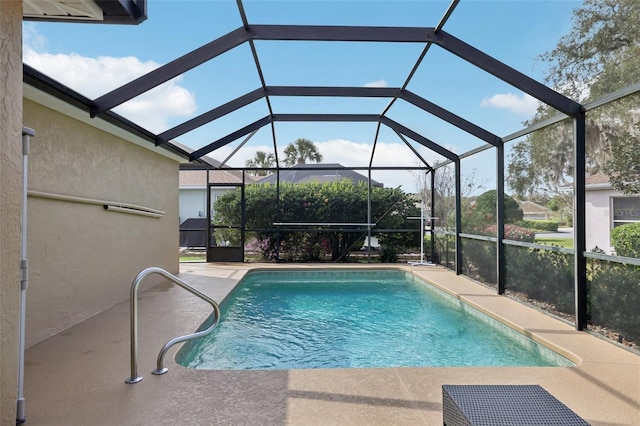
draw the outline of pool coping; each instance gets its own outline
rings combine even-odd
[[[27,424],[201,424],[258,424],[262,425],[337,424],[442,424],[442,384],[539,384],[592,425],[633,425],[640,416],[640,356],[585,332],[578,332],[570,325],[505,296],[499,296],[491,289],[441,267],[390,264],[373,266],[382,269],[402,269],[415,275],[486,314],[576,362],[574,367],[402,367],[398,368],[252,371],[222,371],[190,370],[174,362],[175,349],[171,350],[164,361],[170,372],[162,377],[149,374],[161,345],[168,339],[194,330],[209,314],[210,308],[174,286],[162,283],[140,294],[140,364],[144,380],[134,386],[123,383],[129,372],[129,323],[128,300],[26,350],[25,382]],[[250,269],[371,269],[372,265],[303,265],[217,263],[213,264],[182,264],[180,277],[219,302]]]

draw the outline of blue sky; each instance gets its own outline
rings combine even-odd
[[[235,1],[208,1],[148,0],[148,21],[138,26],[44,23],[24,22],[24,60],[31,65],[90,98],[95,98],[242,25]],[[267,85],[368,86],[401,87],[424,46],[419,44],[256,41],[255,45]],[[444,30],[541,82],[547,67],[536,58],[553,48],[560,37],[570,30],[572,10],[581,5],[581,1],[462,0],[446,24]],[[537,101],[436,46],[432,46],[407,89],[503,137],[522,128],[522,122],[533,115]],[[118,112],[156,134],[261,86],[249,47],[246,43],[117,108]],[[250,24],[364,25],[433,27],[437,24],[450,1],[270,1],[243,2]],[[364,166],[368,164],[376,129],[374,123],[276,123],[278,150],[300,137],[311,139],[317,144],[326,162],[337,162],[347,166]],[[484,144],[477,139],[404,102],[396,102],[388,113],[389,117],[459,154]],[[388,103],[388,99],[271,98],[275,113],[381,113]],[[181,143],[197,149],[268,114],[266,101],[261,100],[177,139]],[[373,164],[383,166],[417,165],[417,159],[393,131],[382,127]],[[272,134],[268,126],[261,129],[228,163],[239,167],[259,149],[273,151]],[[489,189],[494,186],[494,155],[490,152],[463,162],[463,175],[470,176],[474,168]],[[407,191],[415,191],[414,178],[409,172],[379,172],[372,177],[391,187],[401,185]],[[221,161],[239,144],[240,140],[209,154]],[[433,162],[441,158],[412,142],[428,161]]]

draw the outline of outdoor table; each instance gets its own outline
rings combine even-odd
[[[539,385],[443,385],[443,421],[446,426],[471,425],[500,425],[509,426],[526,425],[530,426],[535,425],[590,425]]]

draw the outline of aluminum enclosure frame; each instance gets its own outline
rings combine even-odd
[[[249,43],[262,87],[206,112],[154,137],[156,145],[170,144],[173,139],[262,99],[266,100],[269,114],[190,153],[188,158],[193,161],[270,124],[277,164],[276,175],[280,171],[275,123],[280,121],[295,122],[373,122],[378,124],[373,152],[381,124],[391,129],[409,146],[406,137],[445,157],[449,163],[455,164],[456,186],[456,273],[461,274],[461,202],[460,163],[461,159],[488,148],[496,148],[497,189],[499,194],[496,207],[498,214],[498,246],[503,246],[504,226],[502,215],[504,208],[504,139],[407,90],[407,86],[431,46],[435,45],[573,119],[575,123],[575,214],[576,219],[575,254],[576,327],[580,330],[586,326],[586,281],[584,249],[584,179],[585,109],[583,105],[538,82],[450,34],[442,29],[460,0],[453,0],[436,27],[331,26],[317,25],[256,25],[249,23],[241,0],[236,0],[244,25],[92,101],[89,114],[93,117],[109,114],[113,108],[216,57],[245,43]],[[402,88],[324,87],[305,87],[271,86],[266,84],[254,42],[263,40],[286,41],[351,42],[376,43],[416,43],[425,46]],[[387,114],[392,104],[400,99],[464,131],[486,144],[462,155],[451,152],[441,144],[389,118]],[[318,96],[357,97],[390,97],[390,104],[379,114],[281,114],[273,110],[270,100],[271,96],[313,97]],[[499,292],[504,292],[504,249],[499,247],[497,253]],[[372,154],[369,173],[373,162]]]

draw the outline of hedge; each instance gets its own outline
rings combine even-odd
[[[589,283],[588,287],[589,309],[589,317],[592,324],[605,327],[614,330],[629,340],[640,342],[640,297],[640,267],[632,265],[627,265],[604,261],[589,259],[588,267]]]
[[[285,260],[294,261],[300,260],[311,261],[321,260],[330,252],[332,261],[346,261],[350,251],[361,247],[366,235],[366,228],[354,225],[342,225],[340,230],[320,224],[333,223],[368,223],[368,186],[364,184],[354,184],[349,179],[337,182],[327,183],[312,182],[301,184],[280,183],[279,192],[274,184],[254,184],[245,186],[244,221],[248,239],[256,238],[251,243],[252,248],[260,253],[264,260],[279,260],[282,256]],[[383,188],[373,187],[371,194],[371,221],[377,225],[373,229],[374,234],[379,237],[386,259],[394,259],[394,254],[403,251],[405,246],[419,246],[419,223],[407,218],[420,214],[413,200],[399,188]],[[241,211],[241,190],[225,192],[214,203],[216,226],[236,225],[242,222]],[[378,230],[415,229],[417,232],[406,232],[393,236],[376,234]],[[294,224],[286,227],[273,226],[278,222]],[[295,223],[317,223],[317,226],[302,226]],[[219,229],[215,232],[225,233],[226,229]]]
[[[506,271],[506,290],[519,293],[530,299],[548,304],[550,312],[559,312],[569,315],[575,315],[573,254],[507,245],[505,249]],[[588,282],[588,316],[589,324],[604,327],[623,335],[628,340],[640,343],[640,267],[604,261],[589,259],[587,268]],[[495,282],[495,243],[464,239],[463,244],[463,263],[465,274],[473,278],[490,285]]]
[[[558,222],[546,220],[525,220],[527,219],[517,222],[517,226],[518,225],[525,228],[543,231],[556,232],[558,231]]]

